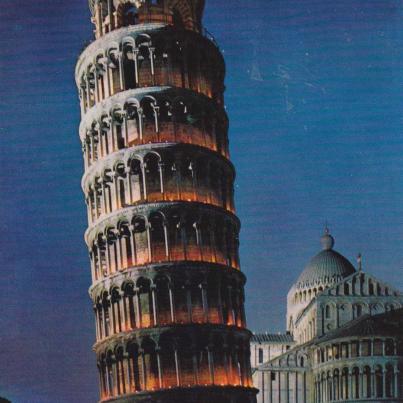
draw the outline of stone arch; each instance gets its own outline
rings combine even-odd
[[[374,382],[375,382],[374,386],[375,396],[378,398],[382,398],[384,395],[383,374],[383,369],[381,365],[376,365],[374,369]]]
[[[351,371],[351,385],[352,389],[350,393],[351,393],[351,396],[355,399],[359,399],[360,397],[360,368],[356,366],[354,366]]]
[[[130,98],[126,100],[124,105],[124,109],[126,113],[126,129],[127,145],[130,146],[138,143],[142,138],[142,129],[141,125],[142,123],[142,119],[140,119],[140,105],[139,101],[135,98]]]
[[[159,153],[151,151],[147,153],[144,158],[145,186],[145,191],[147,196],[147,200],[150,201],[159,200],[161,197],[161,193],[163,193],[162,182],[161,157]]]
[[[226,370],[226,352],[222,346],[227,344],[226,343],[222,335],[215,335],[212,340],[213,351],[214,369],[214,377],[215,381],[219,384],[228,384],[228,374]]]
[[[175,352],[176,344],[170,336],[161,335],[159,342],[160,351],[161,351],[160,355],[161,365],[162,374],[163,388],[169,388],[179,386],[179,383],[177,378],[177,374],[175,366]]]
[[[156,277],[154,281],[156,288],[157,319],[157,323],[160,325],[166,325],[172,323],[173,317],[173,307],[171,301],[171,284],[169,278],[165,275],[161,274]]]
[[[132,221],[133,229],[133,234],[132,234],[134,245],[134,250],[135,264],[139,265],[144,264],[149,261],[149,245],[148,224],[145,217],[140,215],[135,215]]]
[[[117,228],[118,228],[120,238],[121,242],[122,264],[123,268],[125,269],[132,266],[134,263],[133,254],[133,250],[131,240],[131,235],[132,237],[129,221],[125,218],[118,222]]]
[[[385,386],[384,397],[388,398],[395,397],[395,391],[396,387],[395,383],[396,381],[395,376],[395,372],[393,364],[389,363],[388,362],[385,366]]]
[[[143,169],[143,165],[141,161],[141,158],[134,155],[129,158],[127,165],[128,165],[129,185],[129,192],[128,199],[130,205],[144,199],[145,198],[144,179]]]
[[[128,90],[137,88],[138,84],[138,74],[136,61],[135,46],[135,41],[132,37],[128,37],[122,39],[122,71],[124,79],[125,87]]]
[[[132,369],[132,387],[134,391],[139,391],[144,390],[144,386],[142,374],[143,365],[142,362],[142,357],[139,351],[138,343],[134,340],[130,340],[126,347],[128,354],[129,364]]]
[[[123,1],[118,5],[117,10],[117,23],[118,27],[125,27],[138,24],[139,22],[139,11],[135,4],[131,1],[127,0],[128,1]]]
[[[115,368],[116,377],[117,391],[117,395],[125,394],[126,390],[129,385],[126,384],[126,374],[124,362],[125,360],[125,348],[123,344],[116,344],[114,351],[116,361]]]
[[[349,396],[349,373],[349,369],[346,367],[344,367],[341,371],[341,398],[347,400]]]
[[[115,197],[116,197],[117,209],[123,208],[130,204],[128,195],[127,182],[125,164],[123,161],[120,161],[115,164],[114,169],[116,185],[115,183],[116,194]]]
[[[109,268],[111,273],[117,272],[120,268],[121,264],[120,257],[120,251],[118,245],[118,232],[115,227],[111,225],[106,225],[104,232],[106,239],[106,246],[108,251],[109,259]]]
[[[176,341],[178,348],[178,358],[180,370],[179,374],[180,376],[180,384],[185,387],[192,386],[196,384],[196,380],[195,375],[193,364],[193,355],[194,347],[191,336],[186,334],[181,334]]]
[[[166,260],[168,253],[167,233],[166,226],[166,221],[165,217],[163,213],[159,211],[150,214],[148,219],[150,226],[151,257],[153,262],[158,262]]]
[[[135,41],[138,54],[137,55],[137,68],[138,82],[139,86],[144,87],[152,86],[153,84],[154,66],[152,57],[153,57],[151,49],[152,49],[152,41],[150,36],[146,34],[141,34],[136,37]]]
[[[363,371],[363,387],[364,397],[370,398],[372,394],[372,383],[371,368],[368,366],[364,366]]]
[[[145,389],[147,390],[151,390],[159,388],[158,375],[158,366],[156,349],[156,345],[154,341],[150,338],[146,337],[142,342],[141,346],[143,351],[143,361],[144,369]]]
[[[158,118],[158,110],[157,101],[152,95],[147,95],[142,98],[140,102],[141,107],[143,116],[143,135],[146,141],[152,141],[158,139],[156,135],[159,131]]]
[[[138,294],[139,300],[140,322],[142,328],[150,327],[154,325],[154,311],[152,291],[151,284],[151,280],[144,277],[140,277],[137,281]]]
[[[171,12],[172,20],[172,24],[178,29],[190,29],[190,30],[194,28],[193,21],[193,15],[191,7],[187,0],[172,0],[167,3]]]

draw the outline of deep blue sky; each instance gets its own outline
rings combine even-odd
[[[242,267],[248,277],[247,294],[248,322],[252,330],[283,331],[286,293],[308,259],[320,249],[318,241],[326,219],[336,240],[336,248],[353,261],[359,251],[363,253],[366,270],[403,289],[403,137],[403,2],[391,0],[303,0],[233,0],[229,1],[207,0],[205,24],[218,40],[227,62],[226,103],[231,123],[230,133],[232,157],[237,169],[236,203],[242,223],[241,246]],[[83,233],[86,227],[86,211],[80,187],[82,160],[78,137],[79,109],[73,75],[75,60],[92,31],[86,0],[3,0],[0,9],[0,160],[2,171],[0,178],[0,222],[2,233],[0,252],[0,393],[18,403],[93,403],[98,397],[95,358],[91,350],[94,337],[94,321],[87,290],[90,283],[90,273]]]

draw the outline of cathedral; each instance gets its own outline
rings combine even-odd
[[[334,249],[334,239],[327,228],[321,239],[322,250],[312,258],[288,293],[287,297],[286,334],[254,334],[251,341],[251,359],[254,385],[259,389],[258,403],[381,402],[403,402],[403,293],[362,270],[361,257],[357,258],[357,269],[347,259]]]

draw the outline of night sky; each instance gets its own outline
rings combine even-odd
[[[240,254],[242,267],[247,276],[247,314],[250,329],[275,332],[284,330],[286,293],[311,256],[319,251],[319,239],[326,221],[336,239],[336,249],[354,262],[359,251],[363,254],[364,269],[403,290],[403,104],[403,1],[319,0],[207,0],[204,23],[219,43],[227,62],[226,103],[230,119],[230,139],[232,159],[237,169],[236,202],[242,225]],[[94,339],[94,320],[89,296],[90,270],[83,234],[86,227],[86,210],[80,184],[83,167],[78,131],[79,105],[73,76],[75,63],[85,43],[93,38],[87,0],[2,0],[0,10],[0,193],[1,246],[0,251],[0,394],[16,403],[94,403],[98,396],[95,356],[91,350]]]

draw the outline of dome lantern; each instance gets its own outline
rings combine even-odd
[[[329,250],[333,249],[335,242],[334,238],[332,236],[329,231],[328,227],[326,227],[325,230],[325,232],[321,238],[321,243],[323,251],[324,250]]]

